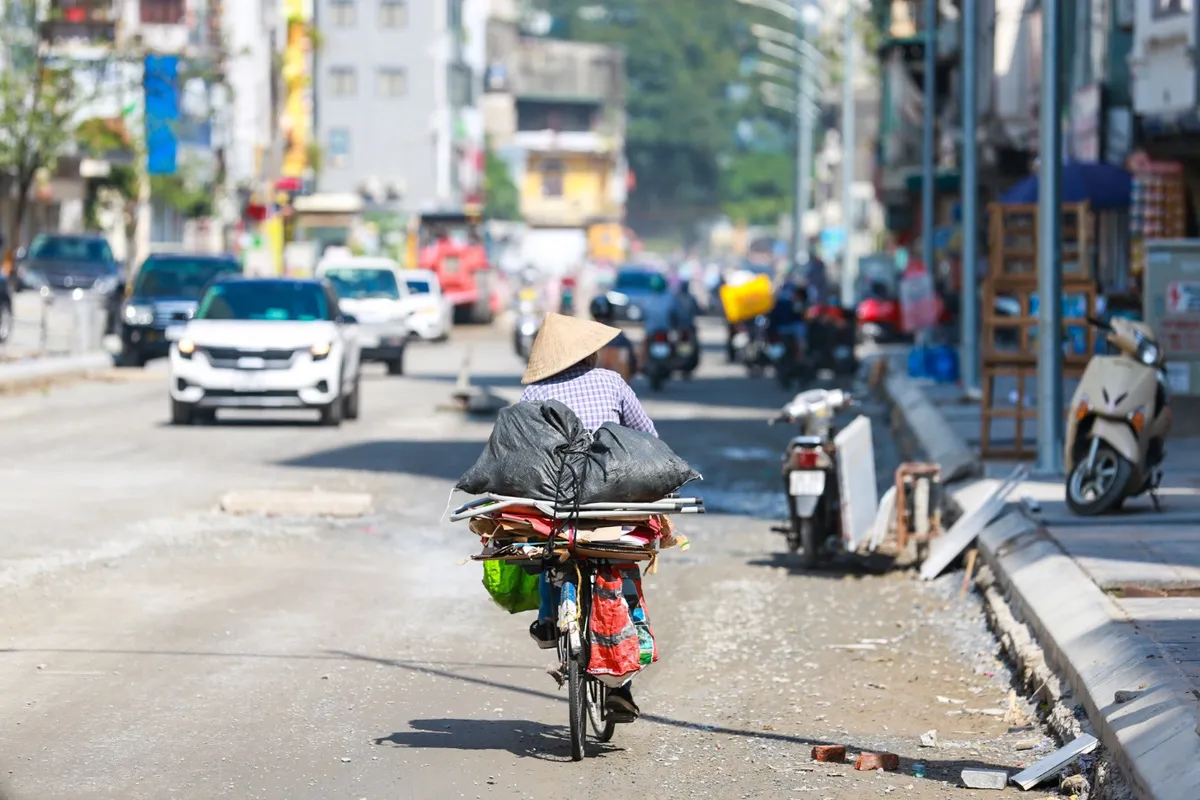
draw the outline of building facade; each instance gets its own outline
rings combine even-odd
[[[316,138],[323,155],[316,185],[321,193],[358,193],[373,203],[408,212],[462,205],[471,193],[462,165],[469,130],[462,111],[472,106],[475,77],[466,60],[466,0],[315,0],[315,25],[319,33],[319,46],[315,48],[313,113]]]
[[[619,50],[601,45],[544,38],[524,32],[515,13],[495,10],[488,26],[488,68],[485,78],[483,103],[486,133],[492,149],[506,162],[519,192],[521,216],[528,228],[521,258],[525,264],[553,272],[568,271],[592,254],[589,250],[589,231],[593,242],[610,240],[623,223],[629,176],[624,157],[625,113],[624,56]]]

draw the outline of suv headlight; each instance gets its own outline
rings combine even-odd
[[[94,283],[92,288],[93,292],[100,294],[108,294],[116,290],[119,282],[116,276],[112,275],[105,275],[99,279]]]
[[[22,282],[31,287],[36,288],[40,288],[48,286],[48,282],[44,275],[37,270],[26,267],[20,267],[19,272]]]
[[[1149,341],[1144,340],[1139,343],[1137,350],[1137,356],[1139,361],[1148,366],[1153,366],[1158,362],[1160,355],[1160,350],[1157,344]]]
[[[125,324],[132,326],[148,326],[153,324],[155,315],[154,307],[150,305],[140,304],[127,304],[124,309],[123,316]]]
[[[328,342],[324,342],[315,344],[310,348],[310,352],[314,361],[321,361],[328,357],[331,351],[331,344]]]

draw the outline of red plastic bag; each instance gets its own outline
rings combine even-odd
[[[599,678],[607,685],[615,688],[658,659],[656,644],[646,611],[640,573],[636,565],[622,567],[608,566],[597,570],[592,596],[591,631],[592,637],[588,673]],[[635,607],[631,609],[623,591],[625,579],[631,581],[636,590],[637,600]]]

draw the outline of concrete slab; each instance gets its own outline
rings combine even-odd
[[[363,516],[372,510],[372,498],[370,494],[311,491],[267,490],[249,490],[226,493],[220,500],[220,509],[231,514],[254,514],[274,516],[304,516],[355,517]]]
[[[112,368],[112,357],[106,353],[95,353],[90,355],[38,358],[0,364],[0,387],[9,388],[51,379],[75,376]]]

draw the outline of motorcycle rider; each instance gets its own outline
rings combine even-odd
[[[651,276],[649,289],[650,293],[641,303],[642,308],[645,337],[642,343],[642,358],[644,363],[649,362],[649,343],[656,334],[663,333],[669,335],[680,327],[683,316],[677,295],[670,292],[666,278],[659,273]]]
[[[768,324],[784,341],[790,341],[793,345],[805,343],[806,338],[805,314],[807,309],[808,289],[789,278],[780,287],[777,293],[775,304],[768,316]]]
[[[572,410],[587,429],[594,431],[607,421],[657,436],[657,431],[632,389],[617,373],[597,366],[602,349],[611,344],[621,333],[619,329],[591,321],[551,313],[547,315],[534,343],[522,382],[526,387],[521,398],[521,402],[543,402],[556,399]],[[544,573],[539,581],[540,603],[538,618],[529,628],[530,635],[542,650],[555,648],[558,636],[554,619],[555,593]],[[622,686],[607,693],[606,709],[616,721],[633,722],[640,713],[633,699],[630,681]],[[628,578],[622,591],[631,607],[638,602],[636,588]]]
[[[600,366],[622,374],[627,382],[638,370],[638,362],[636,349],[633,343],[621,330],[616,337],[600,352]],[[615,319],[615,310],[606,296],[600,295],[593,299],[589,309],[593,319],[600,323],[612,326]]]

